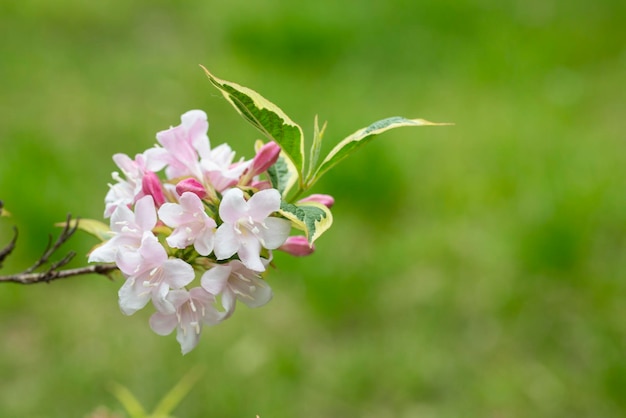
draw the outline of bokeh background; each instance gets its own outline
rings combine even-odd
[[[269,279],[275,293],[273,302],[258,310],[239,308],[231,320],[205,331],[197,349],[183,358],[174,337],[158,337],[148,328],[149,309],[127,318],[117,309],[117,283],[96,275],[30,287],[7,284],[0,286],[0,417],[84,417],[99,406],[120,412],[121,406],[108,389],[112,381],[126,386],[150,409],[189,369],[204,368],[203,377],[176,411],[177,417],[394,417],[621,417],[626,415],[626,147],[624,118],[626,73],[625,2],[618,0],[485,0],[261,1],[167,1],[5,0],[0,3],[0,197],[14,216],[0,219],[0,245],[9,242],[14,224],[20,229],[19,246],[1,273],[17,272],[36,258],[67,213],[100,220],[115,153],[135,154],[155,144],[155,132],[177,124],[181,113],[198,107],[209,113],[211,143],[229,142],[241,156],[251,157],[253,142],[259,137],[210,85],[197,64],[205,65],[217,76],[253,88],[282,107],[311,137],[314,114],[327,121],[326,149],[355,130],[383,117],[398,115],[455,123],[452,127],[402,129],[385,134],[329,173],[313,191],[335,195],[335,226],[319,241],[316,254],[300,260],[279,253]],[[72,265],[80,266],[95,240],[79,233],[67,246],[80,254]]]

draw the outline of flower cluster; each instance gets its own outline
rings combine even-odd
[[[272,261],[272,250],[281,250],[297,256],[309,255],[314,249],[311,240],[302,235],[291,235],[296,219],[283,210],[285,204],[290,205],[270,180],[268,172],[281,157],[281,147],[273,141],[257,146],[256,155],[250,160],[235,160],[235,154],[226,143],[212,149],[207,135],[208,125],[206,114],[198,109],[182,114],[181,125],[159,132],[156,137],[159,144],[132,158],[122,153],[112,157],[122,173],[113,172],[114,183],[105,197],[105,218],[110,218],[110,238],[91,252],[88,261],[115,263],[126,279],[119,291],[119,304],[123,314],[130,315],[151,303],[157,311],[150,317],[150,326],[157,334],[168,335],[175,329],[183,353],[187,353],[197,345],[203,325],[216,325],[233,314],[238,300],[250,307],[260,307],[271,299],[273,292],[262,276]],[[312,195],[299,201],[329,208],[333,203],[332,197],[325,195]]]

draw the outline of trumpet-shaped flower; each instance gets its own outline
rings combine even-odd
[[[110,220],[110,228],[113,233],[113,237],[90,253],[88,262],[117,262],[122,254],[136,251],[140,246],[145,232],[149,232],[156,226],[157,216],[153,198],[150,196],[145,196],[135,203],[134,212],[124,205],[117,207],[113,213]]]
[[[199,179],[203,176],[199,161],[199,158],[206,156],[210,150],[210,145],[208,135],[207,137],[208,123],[206,113],[200,110],[191,110],[181,116],[181,124],[175,127],[157,133],[157,141],[162,145],[166,152],[159,155],[160,160],[167,165],[166,174],[169,179],[185,176],[192,175]]]
[[[157,310],[167,313],[175,312],[175,307],[166,297],[171,289],[179,289],[189,284],[196,277],[192,267],[184,261],[177,258],[169,259],[165,250],[152,233],[146,232],[142,240],[141,246],[138,251],[122,254],[118,261],[118,267],[127,276],[127,280],[119,290],[119,304],[123,314],[130,315],[144,307],[151,299]]]
[[[252,308],[260,307],[270,301],[272,297],[272,291],[270,287],[260,276],[258,272],[249,269],[241,262],[236,259],[226,264],[217,265],[204,273],[201,279],[201,285],[205,290],[214,295],[221,295],[221,302],[227,316],[231,315],[235,308],[235,303],[237,299]],[[266,265],[268,261],[264,260]]]
[[[105,198],[105,210],[104,217],[109,218],[118,206],[123,206],[130,205],[147,193],[143,193],[143,180],[147,171],[157,171],[163,168],[163,164],[156,158],[154,153],[149,150],[141,154],[137,154],[133,160],[125,154],[119,153],[114,155],[113,159],[116,164],[121,170],[125,179],[117,172],[112,173],[112,178],[118,182],[114,185],[110,185],[110,189]]]
[[[218,228],[215,237],[215,246],[214,251],[218,260],[228,259],[236,253],[247,268],[257,271],[264,271],[265,269],[260,257],[261,248],[272,249],[278,248],[288,237],[291,227],[291,223],[284,219],[269,216],[274,212],[278,211],[280,207],[280,193],[275,189],[262,190],[256,193],[246,202],[242,190],[233,187],[224,193],[219,209],[219,214],[223,222]]]
[[[166,240],[171,247],[183,249],[192,244],[200,256],[208,256],[213,250],[214,244],[214,236],[216,225],[215,220],[209,217],[205,211],[203,203],[197,195],[192,192],[184,192],[180,198],[179,203],[165,203],[158,211],[159,217],[165,224],[175,229]]]
[[[217,311],[214,305],[215,297],[200,287],[195,287],[188,291],[183,289],[179,290],[173,290],[168,294],[167,298],[170,304],[175,307],[175,311],[170,313],[158,312],[154,313],[150,319],[150,325],[154,332],[160,335],[168,335],[175,329],[177,329],[177,340],[180,344],[182,353],[185,354],[192,350],[197,344],[202,330],[203,325],[214,325],[220,322],[223,317],[221,313]]]
[[[213,187],[220,192],[224,191],[226,188],[234,186],[242,175],[250,165],[251,161],[241,161],[233,163],[235,153],[228,144],[221,144],[210,151],[201,161],[202,168],[206,176]]]

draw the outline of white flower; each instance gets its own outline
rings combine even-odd
[[[200,287],[194,287],[190,291],[182,290],[172,290],[168,295],[168,300],[175,308],[175,312],[171,313],[157,312],[150,317],[150,325],[154,332],[160,335],[168,335],[175,329],[177,329],[177,340],[181,346],[182,353],[185,354],[192,350],[198,343],[203,325],[214,325],[220,322],[223,317],[217,310],[213,304],[215,300],[213,296]]]
[[[124,205],[118,206],[113,213],[110,220],[110,227],[114,235],[113,237],[90,253],[88,262],[118,262],[120,255],[136,251],[140,246],[145,232],[150,232],[156,225],[157,218],[154,202],[152,196],[146,196],[137,201],[134,208],[134,212]]]
[[[216,222],[206,214],[203,203],[197,195],[191,192],[184,192],[180,198],[179,203],[166,203],[162,205],[158,212],[159,218],[167,225],[175,229],[170,236],[166,238],[167,243],[172,247],[182,249],[193,244],[195,249],[200,255],[207,256],[213,251]]]
[[[231,315],[235,308],[235,301],[238,299],[249,307],[254,308],[262,306],[271,300],[272,296],[272,291],[269,285],[260,276],[258,272],[248,269],[244,264],[237,260],[234,260],[226,264],[217,265],[204,273],[201,279],[201,286],[210,293],[214,295],[221,295],[221,302],[227,316]]]
[[[143,308],[151,299],[157,310],[167,313],[175,312],[175,308],[166,298],[171,289],[179,289],[189,284],[196,277],[193,268],[183,260],[176,258],[168,258],[166,251],[153,234],[146,232],[143,237],[141,246],[138,251],[125,254],[118,261],[118,265],[121,271],[127,276],[127,280],[118,292],[120,308],[124,314],[130,315]]]
[[[268,189],[257,192],[247,202],[244,198],[243,192],[237,188],[233,188],[224,193],[219,209],[219,214],[223,222],[218,228],[215,237],[215,245],[214,252],[218,260],[223,260],[237,254],[247,268],[257,271],[264,271],[265,269],[260,257],[261,246],[267,249],[277,249],[287,238],[291,228],[291,223],[284,219],[269,216],[274,212],[278,211],[280,207],[280,193],[275,189]]]

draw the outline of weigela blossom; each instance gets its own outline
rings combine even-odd
[[[163,168],[163,164],[156,159],[153,151],[146,151],[145,153],[136,155],[134,161],[127,154],[114,154],[113,159],[124,175],[125,179],[117,172],[113,172],[112,177],[118,182],[110,187],[109,191],[104,199],[105,203],[104,217],[107,218],[114,212],[117,207],[131,205],[144,196],[150,193],[143,193],[144,181],[144,177],[148,171],[155,170],[157,171]]]
[[[241,189],[235,188],[228,190],[224,195],[219,210],[219,214],[223,222],[217,230],[215,239],[216,241],[215,254],[218,260],[223,260],[237,254],[247,268],[257,271],[264,271],[265,269],[260,257],[261,246],[267,249],[277,249],[287,238],[291,228],[290,222],[284,219],[269,216],[279,210],[281,198],[280,193],[275,189],[261,190],[246,201]]]
[[[122,312],[129,315],[144,307],[151,298],[156,309],[165,313],[171,313],[176,310],[166,298],[171,289],[179,289],[189,284],[195,277],[193,269],[189,264],[179,258],[169,258],[165,250],[152,233],[146,231],[138,251],[125,254],[119,258],[117,264],[120,269],[127,277],[126,281],[119,291],[119,302]]]
[[[157,312],[152,315],[149,322],[152,329],[159,335],[168,335],[175,329],[177,329],[177,340],[181,346],[182,353],[185,354],[192,350],[198,343],[203,325],[216,325],[223,319],[223,315],[214,306],[215,299],[213,295],[207,292],[202,287],[195,287],[188,291],[184,290],[173,290],[168,295],[168,300],[175,308],[174,312],[167,313],[163,312]]]
[[[157,218],[154,202],[151,196],[146,196],[138,200],[134,208],[134,212],[126,206],[118,206],[111,216],[110,225],[113,237],[90,253],[88,262],[117,262],[119,257],[123,254],[131,253],[139,249],[145,232],[150,232],[156,226]]]
[[[158,132],[156,136],[158,144],[133,158],[117,153],[113,158],[122,173],[112,173],[115,181],[105,198],[105,217],[110,217],[110,238],[90,253],[89,262],[115,263],[126,280],[118,291],[120,309],[124,314],[131,315],[151,303],[156,311],[150,318],[150,326],[157,334],[168,335],[176,328],[178,341],[184,355],[197,345],[203,326],[218,324],[233,314],[237,300],[253,308],[266,304],[272,297],[272,289],[260,275],[267,269],[275,248],[297,256],[311,254],[313,247],[304,236],[289,236],[294,224],[280,212],[284,196],[273,186],[267,171],[279,160],[280,148],[274,141],[260,147],[252,160],[236,159],[234,151],[225,143],[212,148],[207,134],[208,124],[206,114],[198,109],[182,114],[180,125]],[[328,206],[332,205],[332,197],[325,195],[313,195],[308,199]]]
[[[238,260],[234,260],[226,264],[215,266],[203,274],[201,278],[201,286],[210,293],[216,296],[221,295],[221,303],[229,317],[234,310],[236,299],[252,308],[260,307],[269,302],[272,297],[272,292],[270,287],[261,277],[259,273],[248,268],[244,264]]]
[[[207,178],[213,188],[218,192],[222,192],[229,187],[236,185],[240,177],[247,169],[251,163],[250,161],[241,161],[233,163],[235,152],[226,144],[222,144],[211,150],[206,157],[202,159],[201,163]]]
[[[165,203],[158,211],[159,218],[168,226],[175,228],[171,235],[165,239],[171,247],[183,249],[192,244],[199,255],[205,256],[209,255],[213,250],[214,244],[214,236],[216,225],[215,220],[209,217],[205,211],[203,204],[199,197],[195,194],[191,192],[185,192],[180,198],[179,203]]]
[[[157,133],[157,140],[163,147],[166,151],[160,153],[157,158],[161,161],[166,164],[166,174],[168,178],[174,178],[192,175],[199,179],[202,179],[202,170],[200,166],[199,157],[207,156],[210,151],[209,139],[207,135],[208,125],[207,117],[205,112],[198,110],[193,110],[185,113],[181,117],[181,125]]]

